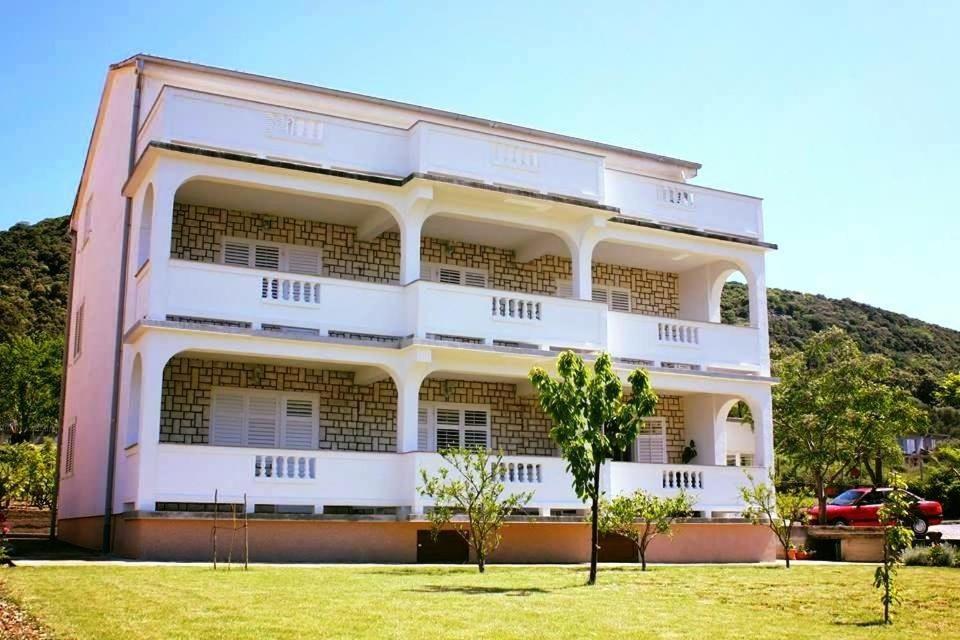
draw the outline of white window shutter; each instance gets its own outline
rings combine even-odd
[[[257,394],[249,396],[247,420],[247,445],[252,446],[265,446],[272,447],[277,445],[278,425],[278,401],[276,397]]]
[[[286,250],[287,266],[287,271],[294,273],[309,275],[320,275],[321,271],[321,259],[320,252],[316,248],[308,247],[303,248],[297,247],[291,247]]]
[[[573,298],[572,287],[572,282],[568,280],[558,280],[556,283],[556,296],[563,298]]]
[[[465,271],[463,275],[465,285],[469,286],[485,288],[487,285],[487,276],[485,273],[478,271]]]
[[[609,296],[609,292],[607,288],[603,287],[599,287],[594,285],[592,289],[592,301],[605,304],[608,304]]]
[[[462,272],[458,269],[442,266],[437,268],[436,272],[437,274],[437,281],[450,284],[462,284],[463,276]]]
[[[426,407],[420,407],[418,410],[418,451],[429,451],[429,409]]]
[[[427,263],[421,263],[421,267],[420,276],[421,279],[430,281],[434,280],[434,270],[433,266]]]
[[[219,392],[215,395],[213,413],[211,417],[211,444],[221,446],[241,446],[243,442],[243,430],[245,399],[244,395],[240,393]]]
[[[273,271],[280,271],[280,248],[276,246],[256,244],[254,248],[254,268],[263,269]]]
[[[661,417],[642,421],[639,434],[636,439],[634,446],[635,452],[635,462],[662,464],[666,464],[666,451],[665,422]]]
[[[302,449],[312,449],[316,447],[314,438],[316,419],[315,403],[311,400],[298,398],[289,398],[285,400],[284,417],[284,429],[282,446],[287,448]]]
[[[611,311],[630,312],[630,290],[614,289],[610,289],[609,307]]]
[[[228,240],[224,242],[222,259],[224,264],[245,267],[250,267],[250,246],[246,243],[236,241]]]

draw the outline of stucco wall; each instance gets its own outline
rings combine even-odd
[[[212,360],[175,356],[164,368],[160,428],[160,442],[202,444],[209,443],[210,396],[212,387],[230,387],[315,393],[319,395],[320,433],[318,445],[319,449],[390,452],[396,451],[396,419],[397,393],[393,381],[388,379],[368,385],[355,385],[352,372]],[[488,406],[491,413],[491,446],[509,455],[558,455],[557,449],[549,436],[550,420],[539,407],[535,397],[518,395],[516,385],[512,383],[429,378],[421,385],[420,400],[424,402],[446,402]],[[680,397],[667,395],[660,398],[656,414],[667,417],[667,448],[670,462],[678,461],[684,442],[684,420]]]
[[[386,232],[369,242],[357,241],[356,228],[295,218],[175,203],[171,252],[174,258],[213,263],[219,260],[221,237],[226,236],[295,244],[323,248],[323,276],[391,284],[399,281],[400,245],[399,233]],[[526,263],[517,263],[514,251],[489,246],[424,237],[421,242],[422,261],[488,270],[489,286],[495,289],[556,296],[556,280],[570,280],[572,272],[570,259],[554,255],[546,255]],[[679,311],[678,274],[607,264],[595,263],[592,268],[594,284],[630,289],[633,312],[675,318]]]

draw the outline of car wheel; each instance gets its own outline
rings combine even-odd
[[[841,527],[845,527],[849,526],[849,523],[845,520],[841,518],[836,520],[832,523],[836,526]]]
[[[913,520],[911,524],[911,528],[915,535],[919,537],[926,535],[929,526],[926,520],[922,517],[918,517]]]

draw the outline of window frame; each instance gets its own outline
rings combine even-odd
[[[73,476],[76,468],[76,441],[77,419],[74,417],[67,427],[64,440],[63,467],[61,477],[66,478]]]
[[[222,235],[220,239],[220,250],[218,264],[229,266],[281,273],[294,273],[298,275],[317,277],[321,277],[323,273],[324,257],[323,246],[304,245],[246,238],[226,235]],[[315,252],[317,256],[317,272],[312,274],[289,270],[289,250],[292,248],[299,251]],[[256,266],[256,245],[271,247],[278,249],[278,268],[274,270]],[[226,247],[228,243],[245,245],[249,248],[248,261],[246,267],[226,262]]]
[[[418,409],[427,411],[426,433],[427,452],[438,452],[436,433],[438,427],[451,430],[456,429],[459,433],[459,447],[463,449],[466,445],[465,438],[465,431],[483,431],[485,435],[485,449],[489,451],[492,446],[492,413],[489,405],[440,402],[420,402]],[[437,425],[437,410],[454,410],[459,412],[458,425]],[[479,428],[475,425],[466,425],[466,411],[477,411],[485,414],[486,422],[483,428]],[[418,444],[420,442],[418,433]],[[418,429],[420,424],[418,419]]]
[[[208,442],[210,446],[219,446],[237,448],[268,449],[286,449],[302,451],[315,451],[319,449],[319,426],[320,400],[318,394],[310,392],[289,392],[285,391],[222,386],[217,386],[210,389],[210,404],[208,424]],[[241,429],[241,444],[237,445],[215,443],[216,429],[215,419],[218,400],[221,394],[237,394],[243,396],[243,411]],[[277,409],[277,418],[274,445],[249,444],[250,399],[255,396],[275,398],[278,402]],[[310,401],[312,408],[311,437],[312,446],[308,448],[292,447],[286,444],[287,416],[287,403],[289,399]]]

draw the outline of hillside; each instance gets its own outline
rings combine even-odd
[[[946,372],[960,370],[960,332],[930,324],[910,317],[846,299],[838,300],[816,295],[772,288],[768,290],[771,342],[773,350],[795,350],[814,332],[836,325],[848,331],[866,352],[885,354],[896,362],[903,375],[901,383],[923,402],[930,403],[933,381],[941,379]],[[19,332],[62,332],[69,263],[69,244],[67,216],[44,220],[33,225],[22,223],[0,233],[0,342]],[[732,283],[724,289],[723,308],[724,321],[745,322],[747,318],[747,301],[745,285]]]

